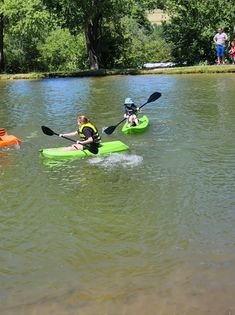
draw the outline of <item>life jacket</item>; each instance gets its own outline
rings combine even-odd
[[[136,115],[138,111],[137,108],[137,106],[133,104],[131,107],[128,107],[125,103],[124,107],[125,105],[125,113],[130,116],[131,115],[135,114]]]
[[[83,133],[83,129],[87,127],[91,129],[92,129],[93,133],[92,137],[95,144],[99,144],[101,142],[101,138],[96,127],[92,124],[89,122],[85,124],[84,124],[80,126],[79,125],[79,130],[78,130],[80,138],[82,139],[80,140],[87,140],[87,138]]]

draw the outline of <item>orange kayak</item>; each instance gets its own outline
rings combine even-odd
[[[7,134],[0,136],[0,147],[9,146],[16,145],[21,143],[21,140],[16,137],[12,135],[8,135]]]

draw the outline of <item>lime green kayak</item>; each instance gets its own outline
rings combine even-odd
[[[52,148],[44,149],[40,150],[40,154],[44,157],[45,157],[53,159],[57,159],[62,158],[60,159],[75,158],[82,158],[92,156],[98,156],[116,152],[126,151],[130,148],[127,145],[122,142],[118,140],[117,141],[103,142],[99,148],[99,151],[97,155],[92,154],[90,151],[86,150],[79,150],[65,151],[63,147],[57,148]]]
[[[149,125],[149,120],[147,116],[145,115],[138,119],[139,121],[139,125],[135,126],[128,127],[127,121],[122,128],[122,132],[125,134],[141,133],[142,132],[146,130]]]

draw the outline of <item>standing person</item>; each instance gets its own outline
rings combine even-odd
[[[218,65],[222,63],[223,64],[225,64],[224,56],[225,54],[225,43],[228,39],[228,36],[224,33],[223,29],[219,27],[217,30],[217,34],[214,36],[213,40],[216,46],[217,63]]]
[[[231,57],[232,61],[232,64],[235,64],[235,40],[233,40],[230,44],[230,48],[229,53]]]
[[[101,140],[101,138],[97,129],[93,123],[85,116],[82,115],[77,117],[78,130],[73,132],[61,134],[59,135],[60,137],[65,136],[74,136],[79,135],[81,140],[77,141],[77,143],[65,148],[65,150],[78,150],[93,149],[91,148],[96,149],[100,146]]]
[[[128,127],[132,126],[136,126],[139,125],[138,119],[137,117],[137,113],[139,109],[134,103],[132,99],[131,98],[127,98],[125,99],[124,108],[125,112],[124,114],[124,118],[127,118],[128,126]]]

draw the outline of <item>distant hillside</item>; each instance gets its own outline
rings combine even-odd
[[[169,16],[166,14],[161,10],[158,9],[148,14],[148,18],[151,23],[154,24],[161,24],[161,22],[165,21],[169,21]]]

